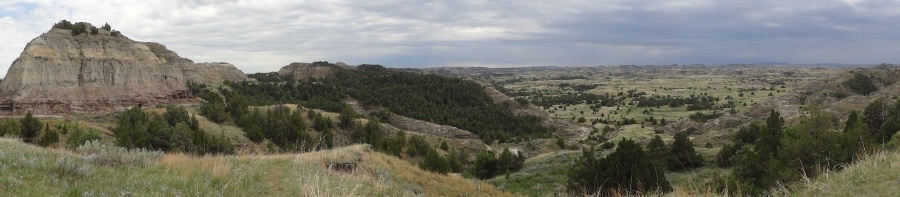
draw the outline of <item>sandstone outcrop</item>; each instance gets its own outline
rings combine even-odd
[[[160,44],[134,41],[122,35],[113,36],[108,31],[102,30],[96,34],[85,33],[73,36],[71,30],[54,28],[29,42],[21,54],[10,67],[5,78],[0,84],[0,114],[15,115],[31,111],[36,114],[88,114],[99,113],[137,105],[147,106],[156,104],[183,101],[192,97],[191,93],[186,86],[187,81],[202,83],[218,83],[225,80],[239,81],[247,79],[245,75],[233,65],[225,63],[195,63],[191,60],[180,57]]]
[[[278,72],[279,75],[286,76],[290,76],[294,80],[305,80],[313,78],[325,78],[329,77],[333,75],[340,69],[346,69],[350,67],[343,63],[339,62],[335,63],[336,66],[330,65],[326,63],[322,64],[318,63],[305,63],[295,62],[281,68]]]

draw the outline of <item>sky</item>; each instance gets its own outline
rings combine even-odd
[[[2,0],[0,4],[0,75],[5,73],[30,40],[49,30],[52,24],[63,19],[76,22],[89,22],[98,26],[107,23],[133,40],[162,43],[183,57],[199,62],[230,62],[246,73],[275,71],[292,62],[330,61],[355,65],[367,63],[395,67],[484,66],[490,67],[682,64],[719,64],[764,62],[869,64],[900,63],[900,0],[821,0],[799,1],[770,0],[736,1],[708,0],[533,0],[458,0],[436,1],[421,0],[327,1],[299,0],[163,0],[152,1],[100,0]]]

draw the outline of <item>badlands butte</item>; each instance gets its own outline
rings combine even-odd
[[[182,57],[158,43],[134,41],[123,35],[111,35],[110,31],[100,29],[97,34],[85,33],[72,36],[72,30],[54,28],[29,42],[19,57],[13,62],[0,86],[0,114],[21,115],[28,111],[38,114],[48,115],[67,114],[96,114],[138,105],[145,105],[149,106],[161,103],[176,103],[193,97],[185,84],[189,81],[200,83],[220,83],[225,80],[240,81],[247,79],[244,73],[231,64],[219,62],[197,63]]]

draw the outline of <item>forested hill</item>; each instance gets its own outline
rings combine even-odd
[[[341,101],[346,98],[358,99],[364,107],[373,111],[383,111],[378,109],[383,109],[396,114],[426,121],[453,126],[476,133],[488,143],[494,140],[507,141],[535,137],[550,137],[550,129],[542,125],[540,118],[529,116],[516,116],[507,105],[494,103],[486,93],[481,85],[471,81],[432,74],[422,74],[391,69],[378,65],[361,65],[350,69],[339,69],[333,76],[302,81],[291,81],[289,76],[281,76],[276,73],[265,73],[251,74],[250,78],[257,78],[258,82],[230,82],[225,84],[232,90],[223,90],[227,100],[243,101],[250,105],[265,105],[287,103],[297,103],[303,106],[337,112],[348,111],[349,107]],[[313,65],[327,64],[336,67],[327,62],[317,62]]]

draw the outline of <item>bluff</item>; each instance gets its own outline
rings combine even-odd
[[[338,62],[333,65],[326,62],[303,63],[295,62],[288,65],[282,67],[277,73],[282,76],[286,76],[293,80],[305,80],[313,78],[326,78],[331,76],[337,73],[338,69],[347,69],[350,67],[342,62]]]
[[[94,33],[74,33],[74,29],[54,28],[30,41],[21,54],[11,65],[4,80],[0,84],[0,114],[17,115],[30,111],[36,114],[94,114],[137,105],[148,106],[161,103],[169,103],[183,101],[192,97],[191,93],[185,83],[191,81],[201,83],[217,83],[226,80],[237,81],[246,80],[245,74],[233,65],[226,63],[195,63],[188,59],[180,57],[174,52],[157,43],[134,41],[118,32],[95,28],[85,23]]]

